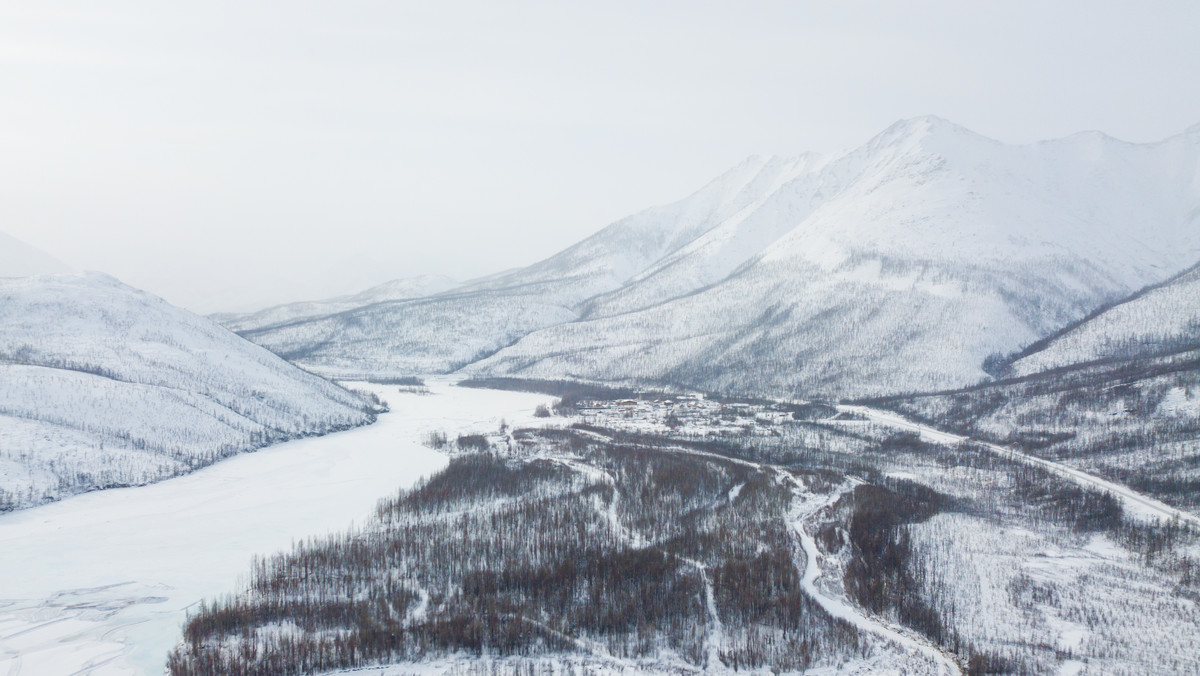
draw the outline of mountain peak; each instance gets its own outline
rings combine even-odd
[[[962,126],[935,115],[924,115],[897,121],[880,133],[877,137],[901,138],[920,138],[932,135],[951,134],[964,134],[978,137],[976,133]]]
[[[901,120],[891,125],[867,142],[860,150],[872,154],[892,150],[902,152],[923,152],[934,151],[940,153],[950,150],[961,145],[982,142],[997,143],[971,130],[932,114]]]

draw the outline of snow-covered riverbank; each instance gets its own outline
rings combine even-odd
[[[287,443],[233,458],[190,475],[147,486],[90,493],[45,506],[0,516],[0,674],[159,674],[189,607],[204,598],[236,591],[252,557],[285,549],[295,539],[336,531],[366,519],[379,499],[441,468],[447,460],[420,442],[428,431],[494,431],[501,421],[532,425],[534,407],[551,399],[545,395],[454,387],[449,379],[430,380],[430,395],[399,393],[397,387],[364,385],[388,401],[393,409],[374,425],[332,435]]]

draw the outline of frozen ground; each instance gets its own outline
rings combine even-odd
[[[90,493],[52,504],[0,516],[0,674],[7,676],[55,674],[160,674],[188,609],[202,598],[235,591],[252,557],[287,548],[293,540],[345,529],[351,522],[364,520],[381,498],[444,466],[444,457],[420,444],[426,432],[494,431],[502,419],[522,425],[534,425],[533,408],[552,399],[544,395],[453,387],[451,379],[429,380],[431,395],[401,394],[396,387],[354,384],[377,392],[394,409],[372,426],[278,445],[250,454],[240,455],[190,475],[147,486]]]

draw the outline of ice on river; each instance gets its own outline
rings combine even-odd
[[[286,443],[232,458],[192,474],[148,486],[95,492],[0,517],[0,673],[8,676],[66,674],[161,674],[168,651],[176,644],[188,608],[203,599],[237,591],[253,556],[287,548],[293,540],[339,530],[367,520],[378,500],[445,466],[446,457],[420,444],[428,431],[494,431],[502,418],[510,423],[532,424],[534,407],[551,399],[544,395],[453,387],[451,379],[429,380],[431,394],[400,393],[396,387],[358,384],[388,400],[393,410],[373,425],[331,435]]]

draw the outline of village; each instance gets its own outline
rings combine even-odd
[[[780,436],[779,424],[794,421],[798,406],[789,404],[770,403],[726,402],[694,393],[662,395],[617,399],[593,399],[580,401],[575,408],[581,424],[628,432],[710,437],[759,435]]]

